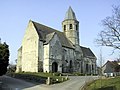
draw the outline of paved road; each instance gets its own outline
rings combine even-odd
[[[2,90],[23,90],[21,89],[28,88],[29,86],[29,88],[34,86],[36,85],[25,81],[13,78],[6,76],[0,76],[0,82],[2,82]],[[1,90],[1,89],[0,88],[0,90]]]
[[[71,79],[67,81],[59,84],[49,85],[42,84],[38,85],[34,84],[21,80],[13,78],[6,76],[2,76],[1,78],[0,76],[0,81],[4,82],[3,83],[3,84],[7,84],[2,86],[13,88],[11,89],[5,89],[8,90],[80,90],[80,88],[86,81],[95,79],[96,78],[98,77],[86,76],[72,76],[68,77]]]
[[[97,79],[97,77],[87,76],[70,76],[69,78],[71,79],[67,81],[62,83],[48,86],[49,85],[38,85],[34,87],[23,89],[26,90],[80,90],[80,88],[83,84],[84,85],[85,82],[95,79]]]

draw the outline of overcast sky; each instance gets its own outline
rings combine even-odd
[[[5,41],[10,47],[10,62],[12,62],[13,63],[16,58],[17,60],[17,51],[18,49],[21,45],[22,39],[24,35],[25,31],[26,28],[30,19],[37,22],[48,26],[56,29],[62,31],[62,27],[61,23],[64,19],[66,11],[68,10],[69,6],[71,6],[76,15],[77,20],[80,22],[80,26],[79,30],[80,36],[80,45],[91,48],[91,49],[98,58],[99,58],[100,51],[100,47],[99,47],[94,43],[95,37],[96,39],[98,34],[102,29],[103,31],[103,27],[101,25],[101,19],[102,21],[105,17],[113,15],[112,14],[112,5],[120,5],[120,1],[118,0],[0,0],[0,36],[2,40],[2,42]],[[111,55],[110,56],[111,52],[112,49],[104,47],[102,47],[102,51],[103,57],[105,60],[112,60],[118,57],[120,53],[116,52],[115,54]]]

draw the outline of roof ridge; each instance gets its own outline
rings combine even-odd
[[[80,45],[80,47],[88,49],[91,49],[89,47],[85,47]]]

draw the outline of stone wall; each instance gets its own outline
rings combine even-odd
[[[22,70],[22,45],[18,50],[17,60],[16,71],[17,72],[21,72]]]
[[[54,34],[52,38],[48,44],[46,45],[44,45],[44,72],[52,72],[52,63],[56,62],[58,64],[58,68],[57,66],[58,69],[58,72],[62,72],[62,66],[61,68],[62,64],[62,55],[63,55],[62,51],[62,47],[58,37],[57,34]]]
[[[45,45],[44,46],[44,56],[43,67],[43,71],[46,72],[50,72],[49,67],[49,44]]]
[[[74,67],[75,67],[74,63],[75,59],[75,54],[74,50],[69,48],[63,47],[63,72],[70,72],[74,71]]]
[[[38,49],[39,47],[38,52],[38,70],[39,72],[43,71],[43,66],[44,54],[44,46],[42,41],[39,41],[39,45]]]
[[[38,72],[38,52],[39,38],[38,33],[36,31],[36,29],[35,29],[33,24],[32,21],[30,21],[26,30],[22,43],[22,71],[29,72]]]
[[[84,64],[83,64],[83,73],[85,73],[85,74],[96,74],[96,69],[97,67],[96,67],[96,59],[93,58],[84,57],[84,62],[83,62]],[[88,70],[87,70],[87,67],[88,67]],[[87,66],[87,65],[89,65]]]
[[[72,19],[71,20],[66,20],[62,22],[62,28],[63,28],[63,30],[67,38],[75,45],[75,44],[79,44],[79,22],[75,20],[72,20]],[[70,29],[70,24],[72,24],[72,29]],[[66,29],[64,30],[64,25],[66,25]],[[77,25],[77,28],[76,28],[76,25]],[[77,30],[76,30],[77,29]]]

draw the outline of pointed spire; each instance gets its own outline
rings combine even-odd
[[[74,12],[71,7],[71,5],[66,13],[65,18],[65,20],[70,19],[72,19],[77,20]]]

